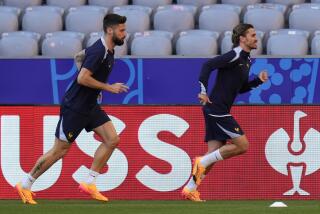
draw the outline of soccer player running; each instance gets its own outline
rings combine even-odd
[[[37,178],[41,175],[57,161],[65,156],[73,143],[84,128],[88,132],[92,130],[101,137],[102,142],[95,152],[94,157],[87,179],[79,185],[80,190],[88,194],[94,199],[102,201],[108,201],[108,198],[102,195],[97,189],[95,183],[100,171],[105,165],[108,160],[119,143],[119,139],[114,126],[107,114],[103,111],[97,101],[97,97],[101,91],[107,91],[113,93],[127,92],[128,87],[122,83],[117,83],[111,84],[105,83],[113,67],[114,61],[114,47],[122,45],[126,36],[126,17],[113,14],[107,14],[103,20],[103,25],[104,35],[85,51],[85,57],[79,73],[72,85],[68,90],[63,98],[60,110],[60,118],[56,129],[54,146],[46,153],[39,158],[29,174],[18,183],[15,187],[21,198],[24,203],[33,204],[38,204],[33,198],[33,193],[30,188]]]
[[[250,65],[251,66],[250,51],[257,48],[257,41],[255,29],[251,24],[239,24],[233,30],[232,38],[233,46],[233,50],[209,60],[203,64],[199,79],[201,91],[198,96],[200,103],[204,105],[203,110],[205,121],[206,132],[205,137],[205,141],[208,145],[208,152],[204,155],[195,159],[191,177],[189,181],[182,191],[182,195],[187,199],[193,201],[201,202],[200,194],[197,189],[201,182],[216,162],[236,156],[245,153],[248,148],[248,140],[239,125],[230,113],[231,107],[238,93],[245,93],[258,86],[269,79],[266,71],[261,71],[256,79],[248,81]],[[208,80],[212,71],[218,68],[218,70],[215,84],[209,96],[207,93],[208,89]],[[227,139],[231,144],[226,144]]]

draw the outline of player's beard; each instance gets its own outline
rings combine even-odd
[[[124,43],[124,39],[121,39],[119,38],[115,35],[114,34],[112,39],[115,45],[120,46],[122,46]]]

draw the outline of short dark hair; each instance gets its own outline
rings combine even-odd
[[[235,47],[239,46],[240,40],[240,36],[246,36],[247,32],[248,29],[253,28],[254,28],[253,25],[245,23],[241,23],[239,24],[235,27],[233,29],[232,35],[232,39],[233,47]]]
[[[127,18],[125,16],[121,16],[117,14],[109,14],[105,15],[105,16],[103,20],[103,28],[104,32],[106,32],[108,27],[112,27],[112,26],[120,24],[124,24],[125,23]]]

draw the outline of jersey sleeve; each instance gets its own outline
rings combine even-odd
[[[260,79],[261,78],[256,77],[258,78],[256,78],[253,80],[245,83],[240,90],[239,93],[245,93],[257,87],[263,83]]]
[[[83,67],[89,70],[93,73],[95,73],[101,65],[102,62],[104,57],[104,53],[102,51],[92,50],[89,48],[88,50],[87,48],[85,52],[86,54],[82,67]]]
[[[222,68],[228,65],[228,63],[232,62],[233,60],[236,56],[236,52],[233,50],[224,54],[211,59],[204,63],[201,70],[199,78],[200,88],[200,93],[205,94],[207,94],[208,86],[208,82],[211,72],[216,69],[221,68]]]

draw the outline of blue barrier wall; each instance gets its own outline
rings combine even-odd
[[[110,83],[117,82],[124,82],[131,88],[127,94],[113,95],[104,92],[103,104],[111,103],[136,104],[198,104],[197,95],[199,91],[198,77],[202,64],[206,59],[175,58],[163,59],[131,59],[117,59],[114,68],[109,80]],[[72,59],[0,59],[0,104],[58,104],[63,96],[64,92],[75,78],[77,71]],[[276,104],[280,103],[289,104],[303,104],[320,103],[320,78],[317,76],[319,71],[319,58],[303,58],[299,59],[283,58],[259,58],[254,60],[250,73],[251,78],[262,70],[268,70],[271,80],[258,88],[248,93],[238,97],[237,103],[255,103]],[[214,81],[215,75],[213,71],[211,79],[211,86]]]

